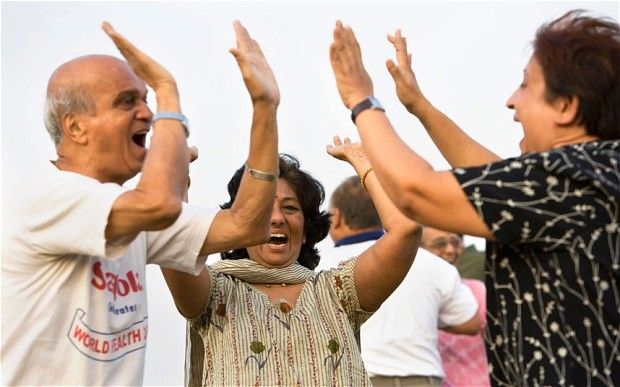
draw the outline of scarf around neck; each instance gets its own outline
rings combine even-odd
[[[275,283],[298,284],[304,282],[314,275],[313,271],[301,265],[296,262],[289,266],[282,268],[267,268],[250,259],[240,259],[232,260],[228,259],[219,261],[210,268],[216,271],[239,279],[245,282],[262,284],[269,283]]]

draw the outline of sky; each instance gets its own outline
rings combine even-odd
[[[55,148],[45,130],[42,117],[47,79],[57,66],[77,56],[96,53],[120,56],[99,25],[105,20],[168,69],[177,79],[183,113],[190,119],[190,144],[198,146],[201,156],[191,167],[190,202],[212,208],[228,200],[225,186],[235,169],[242,165],[247,155],[252,106],[235,61],[227,50],[235,45],[232,21],[238,18],[261,45],[278,81],[282,100],[278,110],[279,150],[299,157],[301,166],[323,182],[328,196],[345,177],[354,174],[350,166],[327,155],[324,149],[334,134],[359,139],[349,114],[339,97],[327,55],[334,24],[339,18],[357,33],[365,65],[374,83],[375,96],[382,102],[392,123],[406,143],[439,170],[449,168],[418,121],[403,108],[395,95],[393,82],[385,67],[385,60],[395,55],[385,35],[401,28],[413,57],[413,65],[420,87],[432,103],[456,121],[472,137],[502,157],[518,156],[522,129],[504,103],[521,81],[523,69],[531,53],[531,42],[538,27],[574,8],[590,9],[593,15],[620,18],[618,1],[513,1],[501,2],[387,1],[199,2],[1,2],[1,150],[2,196],[46,161],[55,159]],[[157,267],[147,268],[150,328],[144,384],[149,385],[178,385],[183,383],[184,320],[177,313]],[[148,103],[156,110],[152,93]]]

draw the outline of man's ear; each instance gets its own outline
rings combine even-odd
[[[79,144],[84,145],[88,142],[86,126],[83,119],[82,115],[75,113],[67,113],[63,115],[61,122],[62,124],[63,134],[66,138],[71,140],[71,141]]]
[[[579,106],[579,98],[576,96],[569,96],[567,97],[563,96],[557,98],[553,103],[557,113],[556,118],[556,123],[561,126],[567,126],[575,123],[578,114]]]
[[[340,210],[337,208],[333,208],[330,210],[331,214],[331,224],[332,228],[336,228],[336,229],[342,226],[343,220],[342,214]]]

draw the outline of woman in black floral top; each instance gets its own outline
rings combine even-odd
[[[588,17],[580,11],[573,11],[538,29],[533,54],[525,69],[523,82],[506,103],[515,112],[514,119],[522,124],[524,133],[520,157],[503,160],[471,138],[424,97],[417,84],[405,42],[399,30],[388,38],[396,50],[397,61],[388,60],[387,67],[395,81],[397,94],[407,109],[419,118],[442,153],[454,169],[450,171],[436,171],[399,139],[384,113],[373,104],[362,102],[373,94],[372,83],[362,64],[359,46],[351,29],[337,22],[330,54],[340,94],[345,105],[354,111],[354,119],[370,160],[382,185],[403,212],[411,218],[434,227],[483,237],[488,240],[487,251],[488,327],[486,341],[493,385],[541,385],[608,386],[620,384],[620,177],[620,30],[618,23],[608,19]]]

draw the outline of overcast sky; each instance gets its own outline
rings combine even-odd
[[[1,108],[2,194],[47,160],[55,159],[55,149],[43,126],[42,115],[47,78],[58,65],[77,56],[95,53],[118,55],[113,45],[99,27],[103,20],[110,21],[116,29],[170,70],[177,79],[184,113],[189,117],[192,134],[189,141],[200,149],[200,158],[191,166],[192,186],[189,200],[211,208],[227,200],[226,184],[232,172],[244,162],[247,152],[252,107],[235,62],[227,50],[234,45],[233,20],[239,19],[261,45],[279,81],[282,99],[278,114],[281,151],[298,156],[303,167],[323,182],[328,194],[353,170],[325,153],[325,147],[334,133],[359,138],[337,92],[327,53],[336,19],[352,26],[360,42],[365,64],[374,82],[375,92],[402,138],[438,169],[449,168],[416,119],[409,115],[398,101],[384,61],[394,53],[385,36],[400,27],[408,40],[418,81],[427,97],[484,145],[504,157],[517,155],[522,132],[504,103],[521,80],[522,70],[531,52],[530,43],[538,26],[576,7],[619,20],[619,2],[437,2],[312,2],[65,2],[2,2]],[[182,384],[184,326],[171,301],[157,268],[148,268],[150,329],[145,384]]]

